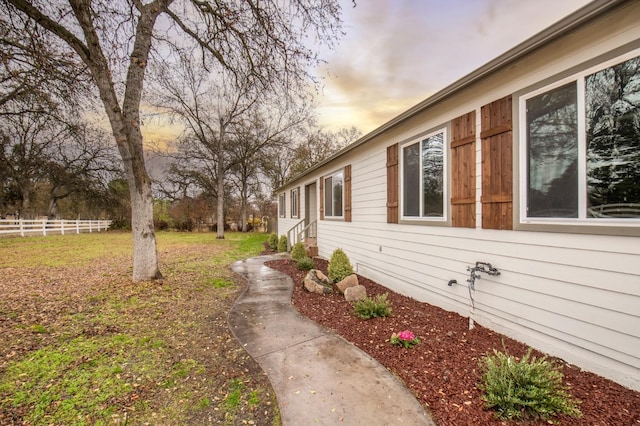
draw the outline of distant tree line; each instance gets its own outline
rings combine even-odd
[[[304,128],[311,128],[311,89],[318,84],[310,70],[321,61],[304,40],[312,36],[316,45],[332,46],[341,34],[340,5],[336,0],[247,1],[167,0],[0,0],[0,138],[2,145],[0,212],[16,211],[22,216],[110,215],[130,224],[133,236],[133,281],[161,278],[154,234],[160,210],[166,213],[213,209],[205,215],[215,220],[217,238],[222,238],[231,213],[244,227],[256,206],[270,198],[271,190],[305,162],[324,156],[313,152],[293,154],[306,143]],[[185,130],[173,145],[153,155],[164,155],[166,168],[155,183],[148,168],[149,143],[142,138],[143,121],[153,122],[148,110],[181,124]],[[317,146],[330,151],[335,142]]]

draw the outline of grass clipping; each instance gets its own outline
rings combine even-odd
[[[568,415],[574,417],[580,417],[581,413],[577,406],[579,402],[568,393],[569,388],[562,383],[563,375],[558,369],[556,365],[545,357],[538,359],[531,357],[531,348],[527,353],[519,360],[510,354],[494,350],[494,354],[485,356],[480,359],[480,366],[482,370],[482,381],[480,388],[484,393],[482,397],[486,408],[493,409],[497,418],[504,419],[539,418],[550,421],[558,415]]]

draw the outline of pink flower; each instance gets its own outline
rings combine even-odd
[[[408,330],[403,331],[398,333],[398,338],[405,341],[413,341],[415,338],[415,334]]]

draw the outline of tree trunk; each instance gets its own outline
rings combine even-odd
[[[217,199],[217,239],[224,239],[224,173],[224,166],[221,158],[220,157],[216,166],[217,170],[217,190],[218,194]]]
[[[136,188],[130,184],[131,203],[133,212],[132,217],[133,249],[133,281],[138,281],[156,279],[163,277],[159,269],[153,218],[153,207],[151,185],[149,178]]]
[[[216,166],[217,184],[217,239],[224,239],[224,168],[224,149],[225,125],[222,119],[220,119],[220,132],[218,140],[217,153],[218,162]]]
[[[33,219],[34,217],[31,211],[31,201],[30,197],[31,193],[31,186],[28,182],[24,182],[20,187],[22,199],[21,202],[21,206],[20,217],[24,219]]]
[[[242,229],[241,227],[242,232],[247,232],[248,229],[247,224],[247,193],[248,191],[246,182],[243,182],[241,192],[241,211]]]
[[[47,215],[49,219],[55,219],[57,215],[58,206],[57,203],[57,199],[53,194],[50,198],[49,202],[48,211]]]

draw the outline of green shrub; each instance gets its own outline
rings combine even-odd
[[[278,246],[278,235],[274,232],[272,233],[271,233],[269,237],[268,244],[272,251],[273,250],[277,250]]]
[[[539,359],[531,358],[531,348],[520,361],[507,353],[499,352],[494,349],[494,355],[486,355],[479,360],[482,373],[482,381],[479,387],[483,392],[482,398],[486,407],[496,411],[495,416],[501,419],[517,419],[522,417],[539,418],[550,420],[557,415],[564,414],[571,416],[580,417],[581,413],[577,406],[580,401],[574,399],[568,392],[568,387],[562,384],[563,375],[556,366],[545,357]]]
[[[314,268],[314,263],[313,259],[310,258],[305,256],[297,261],[297,265],[298,269],[305,271],[306,271],[310,270]]]
[[[353,268],[347,256],[342,249],[338,248],[333,252],[329,262],[328,269],[328,277],[331,281],[335,282],[339,282],[346,277],[354,273]]]
[[[302,259],[306,257],[307,257],[305,247],[304,249],[304,245],[302,242],[298,242],[292,246],[291,253],[291,258],[297,262]]]
[[[286,252],[288,248],[288,243],[287,236],[285,235],[281,235],[278,243],[277,248],[278,252]]]
[[[391,315],[391,309],[389,301],[387,299],[388,294],[386,292],[385,294],[376,296],[373,299],[368,297],[363,300],[355,302],[354,307],[356,316],[362,319],[369,319],[377,317],[386,317]]]

